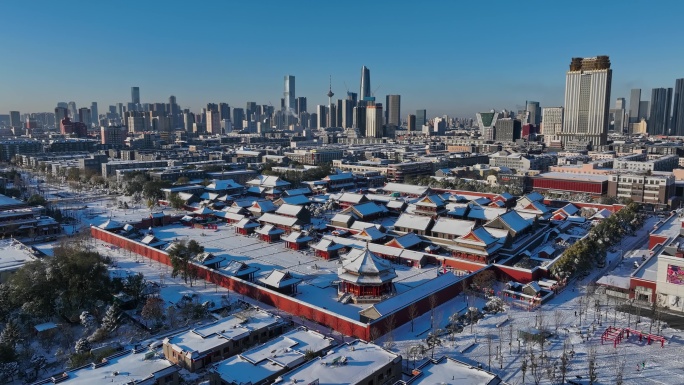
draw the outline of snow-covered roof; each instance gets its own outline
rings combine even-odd
[[[379,230],[384,232],[384,227],[380,224],[379,224],[357,220],[353,222],[351,226],[349,228],[353,230],[362,230],[366,229],[370,227],[374,227],[378,229]]]
[[[216,364],[212,370],[226,383],[237,384],[262,383],[277,374],[298,366],[307,360],[306,356],[309,351],[319,355],[336,344],[333,340],[317,332],[303,328],[298,328],[231,358]]]
[[[193,214],[202,215],[207,215],[215,213],[213,212],[215,211],[207,207],[202,207],[193,211]]]
[[[308,242],[312,240],[312,237],[308,236],[303,233],[298,231],[294,231],[286,236],[281,238],[283,241],[290,242],[294,242],[299,243]]]
[[[386,236],[386,235],[375,227],[369,227],[362,230],[358,233],[353,235],[355,238],[364,240],[373,241],[380,239],[381,239]]]
[[[219,194],[217,193],[209,192],[207,191],[200,195],[200,198],[204,200],[216,200],[219,196]]]
[[[399,247],[404,248],[409,248],[417,245],[423,242],[423,241],[419,236],[414,233],[407,233],[388,242],[385,244],[392,246],[395,244],[399,245]]]
[[[235,227],[240,228],[255,228],[260,226],[260,224],[254,221],[249,218],[244,218],[239,221],[239,222],[235,224]]]
[[[205,187],[205,190],[212,191],[220,191],[237,189],[241,189],[244,187],[231,179],[226,179],[224,180],[215,180],[211,183]]]
[[[613,214],[610,210],[604,208],[598,211],[593,215],[592,215],[591,219],[605,219],[609,217]]]
[[[384,368],[390,362],[399,362],[402,357],[373,344],[357,340],[342,345],[323,357],[318,358],[307,363],[294,370],[282,375],[281,384],[292,384],[297,383],[310,384],[316,381],[321,384],[336,384],[340,383],[353,384],[358,384],[372,374]]]
[[[508,226],[512,230],[517,233],[523,231],[532,225],[528,220],[527,220],[520,216],[518,212],[512,210],[497,217]]]
[[[308,187],[304,187],[304,188],[293,189],[289,189],[284,191],[284,195],[291,197],[299,195],[303,195],[310,194],[312,190]]]
[[[268,200],[256,200],[258,201],[254,201],[252,205],[249,209],[250,211],[255,212],[266,213],[273,212],[277,210],[277,208],[272,201]]]
[[[288,271],[276,270],[271,271],[267,276],[259,279],[259,281],[265,285],[270,287],[279,289],[299,283],[302,280],[292,276]]]
[[[340,180],[353,179],[354,177],[352,173],[350,172],[345,172],[337,174],[332,174],[328,175],[325,179],[331,181],[336,181]]]
[[[477,227],[467,234],[458,238],[459,243],[465,243],[479,245],[489,245],[494,243],[498,240],[492,236],[484,227]]]
[[[447,234],[452,235],[459,236],[464,235],[470,232],[475,224],[474,222],[465,220],[444,218],[438,218],[435,223],[431,231],[433,233]]]
[[[294,217],[298,215],[299,215],[302,210],[306,210],[304,207],[300,206],[287,204],[283,204],[276,210],[276,214]]]
[[[382,189],[387,192],[397,192],[402,194],[406,194],[419,196],[425,194],[429,189],[428,187],[412,185],[407,184],[397,183],[389,182],[391,183],[386,183]]]
[[[335,214],[331,219],[331,223],[332,222],[349,223],[349,221],[355,219],[350,215],[346,214],[342,214],[338,213],[339,214]]]
[[[417,205],[432,207],[441,207],[445,205],[445,203],[439,195],[435,194],[431,195],[427,195],[421,198],[414,203]]]
[[[414,377],[410,379],[410,385],[428,385],[439,384],[462,385],[497,385],[502,384],[502,380],[495,374],[486,371],[473,365],[458,361],[445,356],[438,360],[429,360],[414,370],[419,373]]]
[[[121,223],[114,221],[110,219],[105,222],[99,225],[98,228],[105,230],[110,230],[119,229],[123,227]]]
[[[273,188],[278,187],[285,188],[291,185],[290,183],[281,178],[277,176],[270,176],[258,175],[257,177],[247,182],[248,185],[252,186],[269,187]]]
[[[298,220],[297,218],[291,217],[275,214],[270,213],[267,213],[258,218],[259,222],[272,224],[290,227],[294,226]]]
[[[227,219],[234,221],[239,221],[243,219],[245,215],[224,211],[217,211],[212,214],[216,217]]]
[[[248,274],[253,273],[259,270],[259,268],[247,264],[241,261],[235,260],[231,260],[226,266],[219,269],[225,274],[231,276],[240,276]]]
[[[347,255],[343,257],[343,266],[338,269],[338,277],[343,280],[360,284],[379,284],[388,282],[397,277],[395,271],[391,266],[389,262],[378,257],[367,248],[363,249],[352,249]]]
[[[304,195],[293,195],[295,196],[281,197],[281,199],[285,204],[294,205],[306,205],[312,202]]]
[[[389,200],[391,201],[387,202],[387,208],[393,209],[397,209],[401,210],[402,209],[406,206],[406,202],[402,200]]]
[[[264,226],[260,228],[255,231],[257,234],[268,235],[274,235],[283,234],[284,230],[278,228],[271,224],[265,224]]]
[[[144,354],[137,354],[131,350],[130,351],[122,352],[106,357],[106,364],[96,367],[92,365],[83,366],[77,369],[66,372],[69,377],[59,383],[71,385],[111,384],[115,385],[140,384],[157,383],[156,379],[160,379],[170,375],[175,372],[179,371],[180,368],[169,361],[165,359],[158,358],[158,356],[148,357]],[[38,383],[53,383],[53,381],[41,382]],[[117,375],[113,373],[121,373],[121,375]],[[57,378],[60,376],[53,376]]]
[[[364,217],[381,214],[387,213],[387,209],[383,206],[377,204],[373,202],[365,202],[367,203],[358,204],[351,207],[352,210],[362,217]]]
[[[339,244],[330,239],[326,239],[324,238],[319,241],[316,245],[312,246],[313,249],[323,251],[327,251],[338,250],[347,246],[340,244]]]
[[[352,193],[342,193],[336,200],[339,202],[351,203],[355,203],[354,204],[363,202],[367,200],[366,196],[362,194]]]
[[[427,216],[414,215],[408,214],[402,214],[395,223],[394,226],[395,228],[399,227],[414,230],[419,230],[426,231],[433,222],[432,218]]]

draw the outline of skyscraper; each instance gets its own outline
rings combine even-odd
[[[416,113],[416,130],[420,131],[422,130],[422,126],[426,124],[427,121],[426,116],[426,110],[422,109],[424,110],[417,110]]]
[[[368,137],[380,138],[383,137],[383,108],[381,103],[377,103],[366,106],[366,125],[365,136]]]
[[[233,116],[232,123],[234,130],[242,130],[244,126],[244,110],[241,108],[233,108]]]
[[[59,129],[61,121],[68,116],[67,108],[59,106],[55,108],[55,127]]]
[[[416,130],[416,115],[410,114],[409,114],[407,118],[407,128],[408,132],[412,132]]]
[[[321,130],[326,127],[328,123],[327,114],[327,107],[324,105],[318,105],[317,108],[317,120],[318,118],[317,127],[320,131]]]
[[[626,109],[626,103],[625,98],[617,98],[615,108],[618,109]]]
[[[78,121],[85,124],[86,127],[91,127],[91,113],[90,109],[89,109],[85,107],[79,109],[78,113],[78,117],[79,117]]]
[[[570,141],[586,141],[595,146],[606,144],[609,121],[609,109],[612,74],[610,67],[610,61],[608,56],[598,56],[590,58],[573,58],[566,76],[565,111],[562,131],[560,135],[564,146]]]
[[[140,104],[140,92],[139,87],[131,87],[131,102],[134,104]]]
[[[22,124],[19,111],[11,111],[9,112],[10,118],[10,127],[14,128],[18,128],[22,127]]]
[[[296,100],[296,113],[301,115],[303,112],[307,112],[307,98],[305,97],[297,97]]]
[[[670,108],[672,100],[672,88],[653,88],[652,93],[649,118],[647,128],[648,135],[669,135]]]
[[[230,106],[226,103],[219,103],[218,109],[220,118],[221,121],[226,120],[230,120],[231,118]]]
[[[343,128],[353,128],[353,114],[354,104],[353,100],[349,99],[342,100],[341,117],[341,122],[340,126]]]
[[[251,121],[253,118],[256,113],[257,115],[257,103],[255,102],[247,102],[246,104],[246,108],[244,111],[245,115],[244,120]]]
[[[672,134],[678,136],[684,136],[684,77],[676,80],[674,92],[674,101],[672,121]]]
[[[74,121],[78,121],[78,113],[76,105],[77,104],[73,101],[72,101],[68,103],[68,105],[69,117]]]
[[[359,96],[361,100],[363,100],[368,97],[371,97],[370,80],[370,73],[369,69],[365,66],[362,67],[360,86],[360,91]]]
[[[528,119],[530,124],[537,126],[541,123],[541,112],[540,103],[536,101],[528,101],[527,103],[526,110],[527,110],[529,114],[529,118]]]
[[[546,107],[542,109],[542,133],[544,137],[544,142],[547,147],[561,147],[561,142],[560,133],[562,132],[563,122],[563,107]]]
[[[211,135],[222,134],[221,125],[220,113],[216,110],[212,110],[208,109],[206,113],[206,132]]]
[[[99,118],[98,107],[97,102],[93,102],[92,101],[90,110],[91,112],[91,119],[90,117],[91,126],[99,126]]]
[[[399,127],[401,124],[400,114],[401,96],[399,95],[386,95],[386,124],[389,126]]]
[[[639,118],[639,114],[641,93],[641,89],[632,89],[630,94],[629,117],[629,123],[634,123],[638,122]]]
[[[284,78],[284,92],[285,110],[290,112],[295,113],[296,109],[295,83],[295,76],[287,75]]]

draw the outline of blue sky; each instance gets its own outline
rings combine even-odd
[[[243,108],[247,100],[279,106],[285,74],[296,75],[297,96],[307,96],[310,112],[319,104],[327,104],[328,76],[332,74],[333,92],[342,98],[347,88],[358,93],[361,65],[370,67],[372,88],[383,102],[386,94],[402,94],[402,116],[424,107],[430,116],[443,115],[472,117],[476,111],[505,108],[514,109],[528,100],[539,100],[543,106],[563,105],[564,75],[572,56],[610,55],[613,71],[612,97],[629,97],[629,88],[644,88],[642,95],[649,99],[652,87],[673,87],[676,78],[684,76],[684,52],[680,43],[684,38],[684,2],[678,1],[445,1],[214,1],[192,2],[168,1],[41,1],[7,0],[2,3],[0,22],[0,113],[17,109],[23,112],[52,111],[58,101],[75,101],[79,107],[97,101],[102,112],[111,104],[130,101],[130,86],[140,86],[142,102],[166,102],[173,93],[182,107],[197,110],[209,102],[224,102]]]

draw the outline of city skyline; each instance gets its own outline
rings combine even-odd
[[[655,9],[640,9],[637,4],[590,4],[596,12],[588,13],[556,6],[522,3],[510,9],[509,16],[515,20],[524,15],[535,21],[532,28],[510,28],[492,23],[484,33],[477,27],[486,22],[482,15],[492,4],[457,4],[398,2],[390,9],[381,4],[352,4],[338,10],[333,18],[324,17],[329,7],[293,7],[273,1],[263,5],[274,12],[260,13],[259,29],[248,28],[251,18],[235,18],[223,24],[226,14],[248,13],[251,4],[213,4],[214,11],[176,6],[158,7],[155,3],[135,4],[140,12],[128,12],[126,6],[106,7],[106,16],[91,18],[88,13],[98,11],[88,7],[69,7],[71,17],[80,23],[61,23],[59,4],[39,3],[6,5],[7,14],[32,14],[34,25],[29,31],[21,25],[21,18],[11,18],[0,27],[0,36],[13,36],[2,44],[17,59],[0,62],[0,109],[27,112],[52,111],[59,101],[76,101],[77,106],[88,106],[94,101],[103,107],[130,100],[130,87],[139,86],[143,103],[161,102],[176,94],[179,105],[197,111],[209,102],[223,102],[240,107],[247,101],[276,105],[283,94],[282,78],[287,74],[297,77],[297,96],[307,97],[310,105],[325,104],[329,75],[333,78],[332,90],[337,96],[359,88],[359,68],[365,65],[372,71],[372,89],[379,99],[391,94],[402,95],[402,110],[427,109],[430,117],[443,115],[473,117],[477,111],[523,108],[526,100],[538,100],[542,106],[562,106],[568,57],[610,56],[614,73],[611,105],[617,97],[628,97],[631,89],[672,88],[675,80],[684,76],[676,65],[684,54],[668,48],[666,37],[678,33],[675,15],[684,9],[683,4],[671,3],[671,12],[657,16],[661,26],[628,38],[618,32],[621,19],[638,12],[642,20],[655,20]],[[336,39],[335,51],[349,53],[329,55],[329,35],[307,34],[305,44],[279,41],[277,21],[288,15],[308,22],[292,24],[289,37],[320,28],[346,28],[359,30],[370,21],[370,15],[381,15],[371,33],[381,34],[390,27],[394,36],[374,47],[355,44],[356,39]],[[88,51],[78,55],[46,38],[56,31],[63,36],[78,36],[79,47],[89,47]],[[549,14],[562,11],[567,20],[576,19],[588,27],[580,30],[559,28]],[[127,23],[146,26],[133,30],[101,27],[125,18]],[[431,16],[436,12],[457,17],[454,22],[438,23]],[[208,19],[192,28],[173,28],[173,24]],[[410,48],[416,60],[397,60]],[[527,50],[520,48],[519,41],[532,41]],[[489,60],[492,49],[502,60]],[[159,43],[154,47],[142,42],[142,38]],[[213,49],[214,60],[202,60]],[[424,55],[419,52],[440,52],[438,56]],[[603,18],[603,11],[611,12],[612,18]],[[253,43],[270,37],[263,45]],[[166,17],[148,17],[159,12]],[[203,36],[215,36],[215,39],[199,39]],[[244,30],[254,38],[245,39]],[[296,53],[308,49],[307,56]]]

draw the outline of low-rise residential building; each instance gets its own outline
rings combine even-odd
[[[215,365],[210,371],[211,375],[210,385],[237,385],[246,384],[259,385],[272,382],[279,376],[303,364],[314,357],[322,355],[335,345],[334,340],[319,333],[300,327],[265,343]]]
[[[342,345],[326,355],[310,362],[298,368],[283,375],[275,384],[292,384],[296,383],[311,384],[329,384],[341,382],[352,385],[370,385],[391,384],[401,379],[401,368],[402,360],[401,356],[386,350],[377,345],[357,340]]]
[[[197,370],[242,352],[244,349],[257,343],[264,342],[280,334],[284,326],[283,320],[279,317],[254,307],[207,325],[190,330],[164,339],[163,344],[163,351],[166,358],[170,361],[193,372]]]
[[[462,385],[496,385],[503,384],[503,381],[495,374],[477,367],[445,356],[438,360],[428,360],[416,368],[412,370],[409,380],[396,382],[395,385],[426,385],[439,384]]]
[[[625,173],[611,175],[608,181],[607,195],[620,198],[630,199],[636,202],[645,203],[660,206],[670,204],[670,200],[675,196],[675,177],[670,173],[646,175],[647,174]]]

